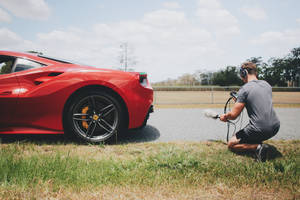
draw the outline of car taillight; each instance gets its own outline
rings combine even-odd
[[[146,73],[140,73],[139,77],[139,81],[140,83],[143,87],[147,87],[148,84],[147,75]]]

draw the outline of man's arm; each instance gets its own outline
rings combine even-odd
[[[223,114],[220,116],[220,120],[226,122],[228,120],[233,120],[237,118],[240,114],[245,106],[245,104],[243,103],[238,102],[236,103],[235,103],[231,111],[225,114]]]

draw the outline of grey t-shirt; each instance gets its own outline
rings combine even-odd
[[[240,88],[238,95],[237,102],[244,103],[248,113],[249,119],[250,119],[249,124],[245,129],[245,131],[250,132],[254,131],[272,135],[276,134],[280,125],[280,122],[273,108],[272,99],[272,89],[270,85],[266,81],[260,80],[254,80],[247,83]]]

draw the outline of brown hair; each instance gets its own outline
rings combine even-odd
[[[249,74],[257,74],[257,71],[256,64],[255,64],[251,62],[246,62],[242,64],[241,68],[243,68],[247,70]]]

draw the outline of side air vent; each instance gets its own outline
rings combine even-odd
[[[49,76],[57,76],[63,73],[64,72],[52,72],[47,75]]]
[[[44,82],[41,81],[34,81],[35,86],[36,85],[39,85]]]

